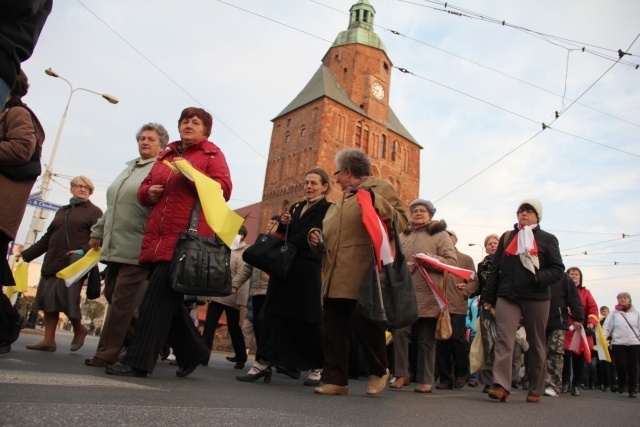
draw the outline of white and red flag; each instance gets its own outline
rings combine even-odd
[[[585,360],[587,364],[591,364],[591,351],[586,335],[585,331],[583,326],[579,331],[576,331],[573,325],[568,328],[574,331],[572,339],[570,344],[569,349],[570,350],[577,354],[582,353]]]
[[[371,194],[369,191],[359,188],[356,193],[356,197],[358,202],[361,207],[362,215],[362,220],[365,228],[371,237],[378,270],[381,270],[383,265],[390,264],[394,262],[394,255],[390,243],[386,225],[381,220],[373,205]]]
[[[443,263],[436,258],[427,255],[423,253],[419,253],[414,256],[418,260],[428,264],[431,266],[436,267],[444,271],[446,271],[455,276],[461,278],[465,280],[473,280],[475,277],[475,273],[474,271],[461,268],[454,266],[448,265]]]

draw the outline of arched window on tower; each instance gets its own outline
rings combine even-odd
[[[385,159],[386,157],[386,153],[387,149],[386,144],[387,143],[385,134],[382,134],[380,138],[380,150],[379,154],[380,158]]]
[[[391,160],[395,162],[396,160],[398,144],[396,140],[395,139],[392,143],[391,148]]]
[[[369,141],[370,131],[368,126],[364,126],[362,137],[362,150],[363,152],[368,154],[369,148]]]
[[[355,130],[355,138],[354,145],[356,148],[360,148],[362,144],[362,124],[361,122],[357,122]]]
[[[307,130],[306,131],[306,127],[304,124],[301,128],[300,134],[302,138],[303,137],[306,136]]]
[[[290,141],[290,132],[287,131],[285,134],[284,142],[287,143],[291,142]]]

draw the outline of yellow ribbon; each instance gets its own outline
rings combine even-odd
[[[13,274],[15,283],[15,292],[19,292],[23,293],[27,292],[27,282],[28,264],[24,262],[20,262],[14,270]]]
[[[204,214],[207,223],[226,245],[230,247],[240,227],[244,221],[244,218],[237,214],[227,206],[226,202],[223,197],[221,186],[218,182],[202,173],[196,169],[186,160],[179,160],[174,163],[178,170],[189,179],[194,181],[200,202],[201,206],[201,210]]]
[[[56,277],[64,279],[67,286],[70,286],[91,270],[98,262],[101,251],[100,246],[89,250],[82,258],[56,273]]]

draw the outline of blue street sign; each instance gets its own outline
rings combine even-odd
[[[39,192],[33,193],[29,195],[28,200],[40,200],[42,195],[40,191]]]
[[[56,204],[54,203],[41,200],[29,200],[28,199],[27,204],[33,206],[47,210],[52,211],[57,211],[60,207],[61,209],[62,205]]]

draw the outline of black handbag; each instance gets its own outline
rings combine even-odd
[[[286,279],[297,251],[294,245],[287,241],[288,229],[288,223],[284,240],[277,236],[272,234],[259,234],[256,242],[245,250],[242,255],[244,261],[250,265],[282,280]]]
[[[395,258],[392,264],[383,265],[382,270],[377,273],[377,267],[373,257],[373,247],[372,251],[372,262],[360,289],[356,308],[361,315],[373,322],[390,329],[398,329],[411,325],[418,320],[419,314],[415,290],[408,267],[407,262],[400,245],[397,221],[397,213],[394,213],[393,228],[395,235]]]
[[[225,245],[218,237],[205,237],[196,235],[200,208],[199,200],[196,200],[191,216],[189,228],[186,232],[181,232],[175,249],[170,268],[170,281],[172,289],[178,293],[202,296],[227,296],[231,294],[230,248]]]

